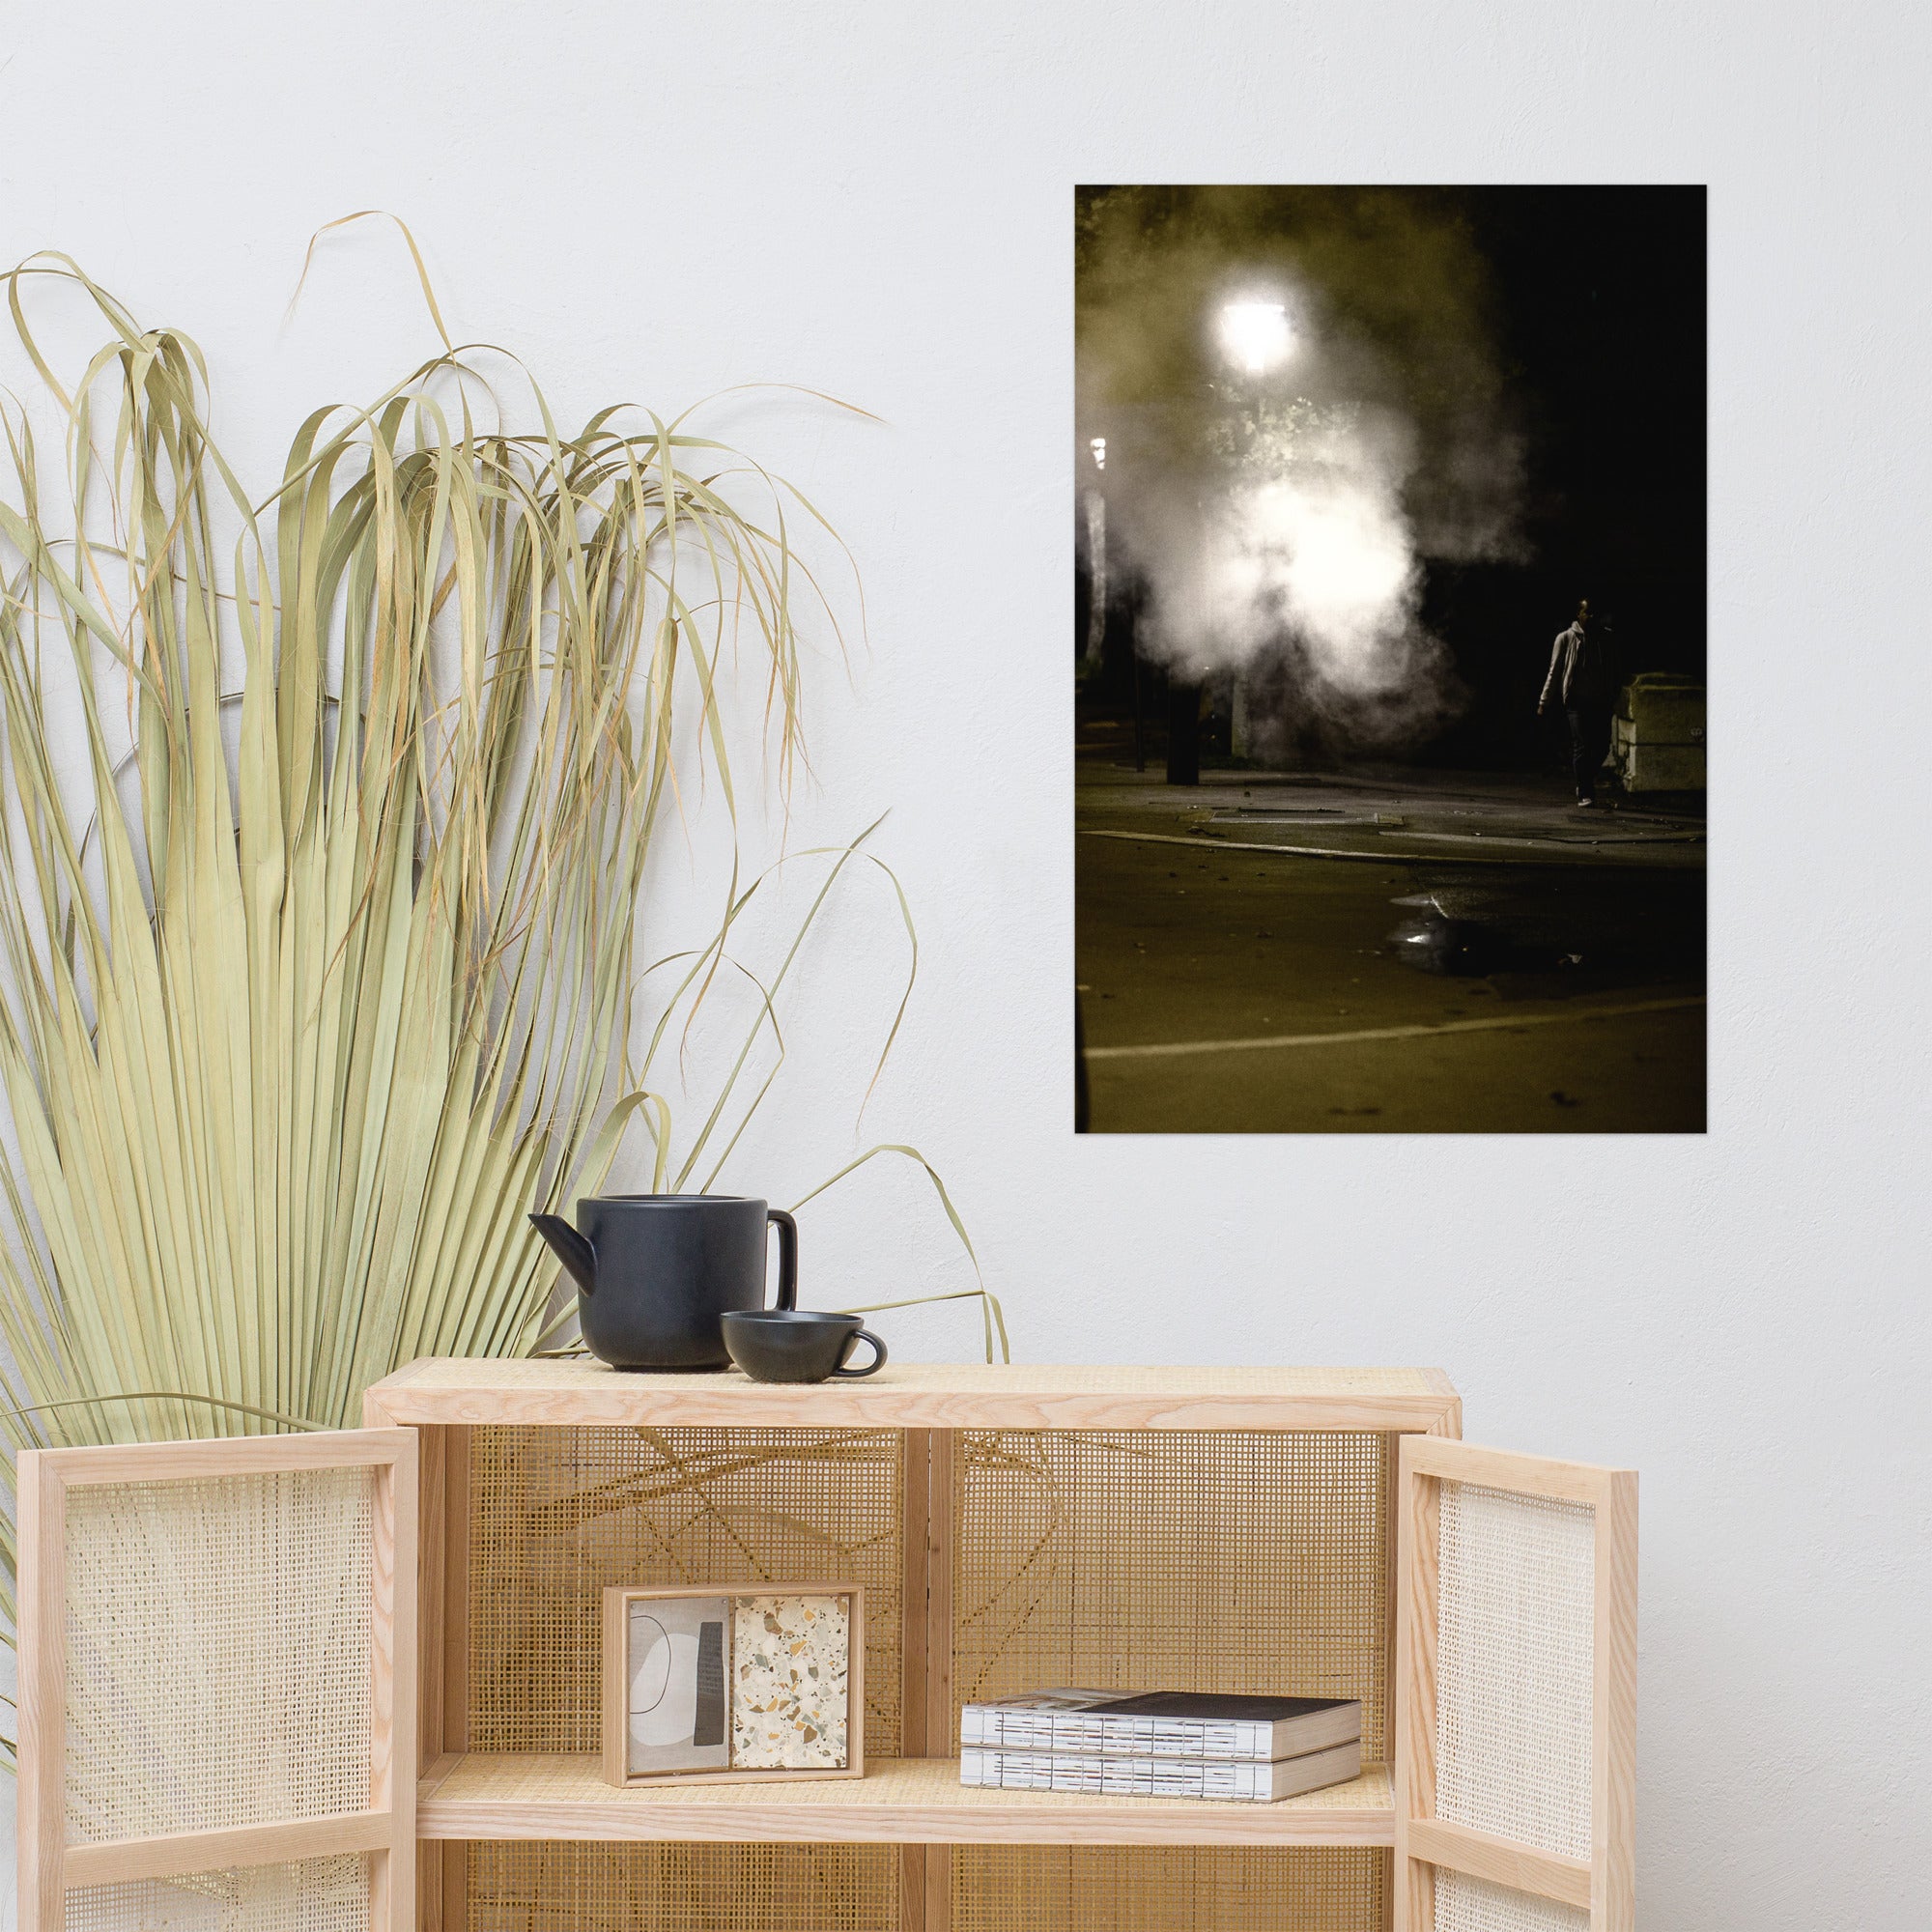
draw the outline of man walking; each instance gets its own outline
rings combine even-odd
[[[1587,600],[1580,603],[1574,622],[1555,639],[1548,672],[1538,703],[1538,716],[1546,714],[1553,694],[1563,708],[1569,729],[1572,768],[1578,809],[1590,809],[1596,805],[1596,779],[1607,749],[1615,685],[1605,647],[1592,620]]]

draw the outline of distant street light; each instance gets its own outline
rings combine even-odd
[[[1251,375],[1264,375],[1288,357],[1294,340],[1283,303],[1248,300],[1228,303],[1219,311],[1219,334],[1223,350],[1232,361]]]

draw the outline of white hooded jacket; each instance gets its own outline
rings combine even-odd
[[[1601,645],[1589,636],[1580,622],[1575,622],[1555,638],[1549,668],[1538,705],[1546,706],[1554,691],[1563,705],[1603,699],[1607,682]]]

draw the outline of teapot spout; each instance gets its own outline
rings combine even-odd
[[[538,1233],[554,1253],[586,1296],[594,1293],[596,1259],[594,1246],[563,1218],[550,1213],[531,1213],[527,1217]]]

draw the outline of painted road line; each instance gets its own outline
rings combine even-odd
[[[1233,851],[1265,852],[1281,856],[1302,856],[1387,863],[1403,861],[1406,857],[1441,864],[1440,854],[1411,855],[1384,851],[1367,852],[1230,840],[1200,835],[1168,835],[1082,828],[1082,836],[1128,841],[1169,843],[1187,846],[1199,852]]]
[[[1706,996],[1690,996],[1565,1011],[1489,1017],[1426,1025],[1410,1025],[1352,1031],[1085,1049],[1089,1062],[1189,1056],[1194,1054],[1323,1046],[1419,1038],[1606,1019],[1699,1008],[1706,1005]]]
[[[1585,856],[1592,848],[1566,843],[1537,841],[1548,856],[1537,858],[1507,856],[1501,852],[1466,851],[1449,855],[1441,851],[1410,852],[1389,849],[1364,851],[1328,847],[1230,840],[1208,835],[1167,835],[1081,827],[1081,836],[1135,842],[1167,843],[1185,846],[1202,853],[1237,851],[1378,864],[1420,864],[1462,867],[1469,866],[1581,865],[1628,868],[1633,862],[1619,853],[1605,853],[1594,859]],[[1505,842],[1500,837],[1478,841],[1489,846]]]
[[[1459,842],[1479,841],[1488,844],[1547,850],[1553,846],[1562,849],[1595,848],[1605,845],[1689,845],[1704,843],[1703,835],[1634,833],[1592,836],[1573,833],[1520,837],[1495,834],[1458,832],[1433,832],[1409,829],[1395,836],[1418,841]]]

